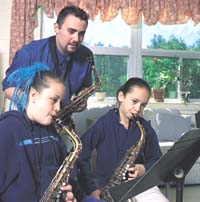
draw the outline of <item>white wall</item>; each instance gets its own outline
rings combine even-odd
[[[5,2],[4,0],[0,0],[0,5],[2,5],[0,8],[0,25],[1,29],[0,34],[0,82],[3,79],[5,70],[8,66],[9,62],[9,51],[10,33],[10,20],[12,4],[12,0],[7,0],[5,4]],[[0,110],[2,110],[3,96],[1,82],[0,83]]]
[[[12,4],[12,0],[7,0],[5,4],[5,2],[4,0],[0,0],[0,5],[4,5],[0,7],[0,25],[1,29],[0,34],[0,111],[2,111],[3,104],[4,100],[2,90],[2,86],[1,84],[5,74],[5,70],[8,68],[9,64],[9,55],[10,37],[10,28],[11,16]],[[38,22],[39,26],[35,29],[34,33],[35,39],[39,39],[40,37],[40,20],[38,20]],[[40,14],[41,10],[39,8],[38,10],[38,18],[40,18]]]
[[[0,0],[0,5],[4,5],[0,7],[0,25],[1,29],[0,34],[0,62],[1,70],[3,66],[4,71],[8,66],[9,64],[9,52],[10,34],[10,28],[12,3],[12,0],[7,0],[5,4],[5,2],[4,0]],[[34,35],[36,39],[39,39],[40,37],[40,30],[38,26],[35,30]],[[38,15],[40,19],[40,9],[38,9]],[[38,20],[38,24],[40,25],[40,20]]]
[[[0,5],[4,5],[0,7],[0,25],[1,29],[0,34],[0,54],[1,56],[0,61],[1,69],[3,68],[1,67],[6,68],[8,66],[9,50],[10,31],[10,18],[11,14],[12,0],[7,0],[5,4],[5,2],[4,0],[0,0]]]

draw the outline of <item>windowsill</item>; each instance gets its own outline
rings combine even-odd
[[[194,115],[200,108],[200,100],[190,100],[189,102],[185,103],[183,101],[176,99],[165,99],[165,101],[163,102],[155,102],[153,98],[151,98],[147,106],[145,107],[156,108],[162,108],[164,109],[169,108],[176,109],[180,110],[181,114],[183,114]],[[115,107],[116,105],[116,99],[113,97],[106,97],[105,100],[101,101],[96,100],[96,98],[95,96],[91,96],[88,101],[88,109],[99,107],[102,108],[102,107],[111,106]]]
[[[195,100],[190,100],[190,101],[185,103],[185,102],[179,99],[171,99],[165,98],[164,102],[157,102],[153,100],[155,99],[151,98],[149,102],[149,103],[154,104],[185,104],[183,105],[192,104],[196,104],[200,105],[200,100],[194,99]]]
[[[164,102],[157,102],[153,100],[155,99],[151,98],[150,97],[149,104],[163,105],[168,104],[179,104],[188,105],[192,104],[196,105],[200,105],[200,99],[194,99],[193,101],[193,99],[188,102],[185,103],[184,101],[177,99],[171,99],[165,98]],[[91,96],[88,101],[88,104],[93,103],[101,103],[107,105],[105,104],[111,105],[109,104],[115,105],[116,103],[116,98],[114,97],[107,97],[103,100],[99,101],[100,100],[97,100],[95,96]]]
[[[99,101],[100,100],[97,100],[95,96],[91,96],[90,98],[89,96],[88,102],[88,106],[87,108],[101,107],[110,106],[115,106],[116,104],[116,99],[113,97],[107,97],[103,100]]]

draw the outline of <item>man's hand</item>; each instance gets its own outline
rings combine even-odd
[[[76,109],[75,112],[80,112],[86,109],[87,105],[87,102],[88,98],[87,96],[87,100],[83,100]]]
[[[69,185],[63,186],[60,188],[65,194],[65,197],[64,195],[65,202],[77,202],[77,201],[74,196],[72,192],[72,186],[68,184]]]
[[[72,97],[72,103],[74,99],[74,102],[77,98],[77,97],[84,95],[85,96],[83,96],[83,100],[81,100],[78,104],[77,108],[76,108],[75,112],[80,112],[86,109],[87,105],[87,103],[88,97],[91,95],[88,95],[86,93],[88,89],[89,88],[84,88],[76,95],[78,96]],[[83,94],[85,94],[87,95],[85,95]]]

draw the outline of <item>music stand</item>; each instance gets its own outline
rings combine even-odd
[[[109,192],[114,202],[124,202],[142,192],[154,186],[161,184],[161,183],[174,182],[176,183],[176,202],[183,202],[183,191],[184,181],[185,177],[196,161],[200,155],[200,129],[192,129],[181,136],[178,141],[174,143],[174,144],[167,152],[167,153],[162,156],[159,161],[156,162],[153,167],[148,170],[143,176],[135,180],[128,181],[114,187],[109,188]]]

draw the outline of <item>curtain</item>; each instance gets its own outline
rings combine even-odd
[[[71,4],[77,5],[89,13],[90,19],[93,21],[99,12],[101,21],[110,21],[114,18],[120,13],[123,19],[128,25],[132,25],[137,23],[143,15],[144,23],[148,25],[153,25],[159,22],[163,24],[177,24],[186,23],[190,19],[192,19],[195,25],[199,23],[200,19],[200,0],[13,0],[12,7],[11,19],[10,40],[10,62],[11,62],[15,53],[20,47],[34,39],[33,38],[33,33],[36,26],[37,28],[37,10],[41,5],[45,12],[48,17],[53,17],[54,9],[57,15],[61,9],[65,6]]]

